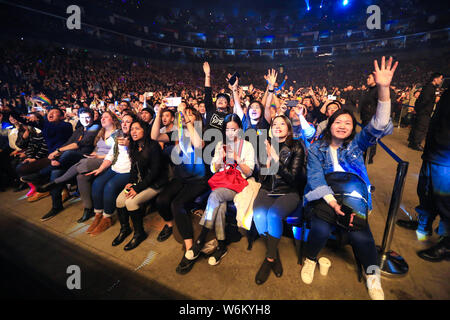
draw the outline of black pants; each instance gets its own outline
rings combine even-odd
[[[193,229],[191,220],[185,208],[185,205],[195,200],[195,198],[204,193],[210,188],[206,180],[202,180],[194,182],[188,182],[178,178],[175,178],[168,183],[158,196],[156,200],[156,205],[161,216],[165,221],[170,221],[174,219],[178,229],[183,239],[193,239]]]
[[[420,114],[416,114],[412,127],[409,138],[409,142],[414,145],[420,145],[426,136],[428,130],[430,119],[430,114],[426,113],[422,113]]]

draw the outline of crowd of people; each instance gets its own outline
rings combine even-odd
[[[70,195],[67,185],[76,185],[84,210],[78,222],[82,223],[94,218],[86,232],[95,237],[112,226],[117,218],[120,224],[119,234],[111,241],[113,246],[119,246],[133,233],[123,250],[133,250],[148,237],[144,227],[145,206],[152,198],[165,224],[156,239],[165,242],[177,231],[183,240],[184,252],[175,272],[185,274],[191,270],[207,243],[207,237],[213,230],[218,243],[207,263],[217,265],[229,251],[226,227],[227,203],[235,201],[237,225],[250,231],[252,223],[268,248],[255,277],[256,284],[263,284],[272,272],[280,278],[284,271],[278,249],[283,230],[283,220],[300,207],[311,226],[301,276],[304,283],[310,284],[313,280],[317,257],[332,232],[346,233],[364,271],[377,264],[377,254],[367,217],[372,208],[371,187],[363,155],[369,150],[369,163],[374,159],[371,149],[381,137],[393,133],[392,115],[400,116],[399,110],[405,103],[411,108],[422,101],[415,86],[396,88],[391,84],[398,62],[382,57],[380,65],[376,59],[366,76],[366,83],[357,89],[350,86],[335,87],[314,85],[300,86],[279,70],[270,69],[267,73],[246,75],[248,79],[261,79],[242,84],[242,76],[229,70],[214,70],[214,66],[205,61],[202,70],[166,69],[151,65],[139,65],[131,60],[88,59],[80,52],[48,55],[36,60],[36,52],[5,50],[6,63],[1,81],[1,172],[2,190],[12,183],[17,191],[28,189],[27,201],[34,202],[51,195],[52,208],[40,220],[47,221],[64,211],[64,203]],[[201,232],[196,238],[188,207],[202,195],[205,199],[200,222]],[[367,272],[368,295],[373,299],[384,299],[379,272]],[[358,133],[356,119],[352,112],[359,110],[364,127]],[[341,191],[349,186],[341,181],[353,181],[358,187],[348,192]]]

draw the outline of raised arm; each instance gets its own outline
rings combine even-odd
[[[233,96],[234,103],[233,112],[238,115],[241,120],[243,120],[244,116],[244,112],[241,105],[240,100],[240,96],[238,88],[239,88],[238,82],[239,80],[237,77],[236,80],[234,84],[231,86],[230,84],[229,86],[232,92]],[[227,79],[227,80],[231,78],[231,74],[228,74]]]
[[[161,134],[160,131],[161,115],[164,110],[167,106],[163,103],[161,103],[158,111],[155,117],[151,130],[151,139],[155,140],[156,141],[165,143],[170,142],[169,136],[166,134]]]
[[[270,123],[272,119],[271,112],[271,105],[272,99],[274,95],[274,86],[278,74],[274,69],[270,69],[265,77],[265,78],[268,82],[268,92],[266,100],[266,102],[264,110],[264,116],[267,122]]]

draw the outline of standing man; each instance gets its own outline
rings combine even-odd
[[[377,106],[378,100],[378,94],[376,85],[373,74],[369,74],[366,81],[368,87],[367,91],[363,92],[361,99],[360,108],[360,113],[361,121],[364,128],[367,125],[375,114]],[[373,158],[376,153],[376,145],[372,145],[374,146],[369,147],[364,155],[364,159],[368,158],[368,164],[373,164]],[[389,96],[393,97],[396,95],[391,95]]]
[[[420,203],[416,209],[419,213],[419,217],[417,233],[423,233],[427,236],[432,235],[432,225],[436,216],[439,215],[441,219],[438,232],[441,238],[439,243],[427,249],[418,252],[419,257],[427,261],[436,262],[446,259],[450,259],[450,124],[450,93],[448,88],[443,95],[430,122],[430,129],[427,134],[424,152],[422,156],[423,162],[420,173],[417,190]]]
[[[430,121],[430,117],[435,103],[436,97],[436,89],[442,85],[443,79],[443,75],[440,73],[434,73],[431,78],[429,83],[424,87],[420,95],[415,104],[416,116],[408,139],[409,143],[408,147],[419,152],[424,150],[421,144],[426,135]]]

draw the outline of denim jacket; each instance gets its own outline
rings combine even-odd
[[[373,120],[359,132],[355,136],[353,140],[345,146],[341,146],[337,151],[338,161],[341,166],[346,172],[350,172],[359,175],[365,182],[369,191],[369,210],[373,209],[370,192],[370,182],[364,162],[363,154],[370,146],[375,145],[380,138],[393,132],[393,125],[391,120],[383,130],[377,130],[373,124]],[[329,148],[329,144],[323,140],[319,140],[312,144],[309,150],[307,165],[307,184],[305,190],[304,203],[320,199],[328,194],[335,194],[327,184],[325,178],[326,174],[333,172],[333,163]]]

